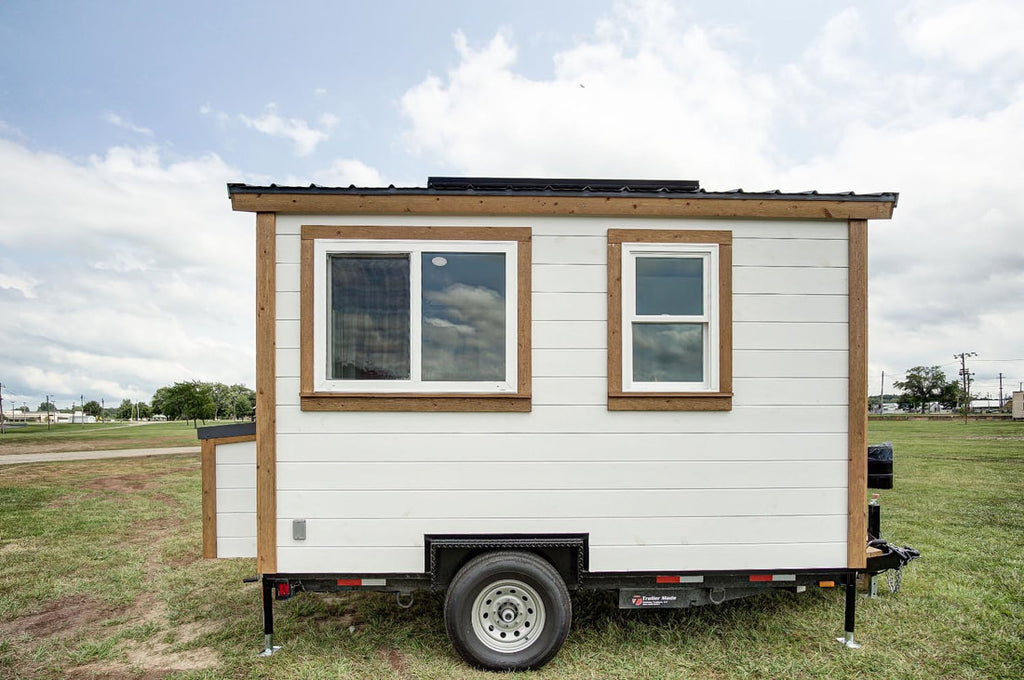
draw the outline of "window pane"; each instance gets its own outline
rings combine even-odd
[[[703,259],[695,257],[637,257],[635,261],[636,265],[636,314],[641,315],[690,315],[699,316],[704,314]]]
[[[335,255],[330,258],[331,291],[328,370],[330,379],[381,380],[410,379],[410,265],[408,255],[361,255]]]
[[[632,327],[633,351],[633,382],[704,382],[703,324],[652,324],[634,323]]]
[[[422,256],[422,379],[426,381],[476,381],[505,379],[506,318],[505,253],[478,253],[424,252]]]

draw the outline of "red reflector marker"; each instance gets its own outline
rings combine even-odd
[[[277,586],[278,597],[288,597],[290,594],[290,583],[278,583]]]
[[[680,583],[680,576],[656,576],[656,583],[661,584]]]
[[[749,576],[749,582],[772,582],[772,574],[753,574]]]
[[[338,579],[337,584],[339,586],[362,586],[362,579]]]

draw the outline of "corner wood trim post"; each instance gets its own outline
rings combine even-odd
[[[848,509],[848,568],[863,569],[866,565],[866,538],[867,450],[868,330],[867,305],[868,279],[867,220],[850,220],[848,224],[849,272],[849,360]]]
[[[204,439],[201,443],[202,519],[202,558],[217,558],[217,520],[216,497],[216,444],[214,440]]]
[[[275,361],[276,357],[275,324],[276,310],[276,215],[272,213],[257,213],[256,243],[257,247],[256,270],[256,494],[257,544],[257,571],[262,574],[275,573],[277,569],[276,556],[276,435]]]

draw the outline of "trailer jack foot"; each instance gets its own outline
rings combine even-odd
[[[854,641],[854,636],[852,632],[847,632],[844,637],[839,637],[835,638],[836,641],[850,649],[858,649],[862,648],[862,645]]]
[[[270,657],[275,653],[282,649],[282,647],[273,645],[273,634],[265,635],[265,648],[257,655],[260,657]]]
[[[265,645],[264,649],[257,655],[260,657],[270,657],[282,648],[273,644],[273,591],[274,585],[271,581],[264,577],[262,580],[262,594],[263,622]]]
[[[856,574],[851,574],[846,577],[844,637],[835,638],[837,642],[842,644],[849,649],[858,649],[863,646],[854,641],[855,615],[857,598],[856,591]]]

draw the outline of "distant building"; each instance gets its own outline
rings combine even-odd
[[[1024,391],[1014,391],[1012,398],[1012,418],[1015,420],[1024,420]]]
[[[56,418],[54,422],[60,424],[65,423],[69,424],[73,423],[80,424],[96,423],[97,421],[95,416],[85,414],[81,411],[76,411],[72,413],[59,412],[55,414]]]
[[[20,423],[45,422],[46,417],[46,413],[41,411],[37,412],[15,410],[10,412],[4,412],[4,421],[11,423]]]
[[[996,411],[1000,410],[1001,405],[998,399],[985,398],[987,399],[972,399],[971,404],[971,412],[981,412]]]

